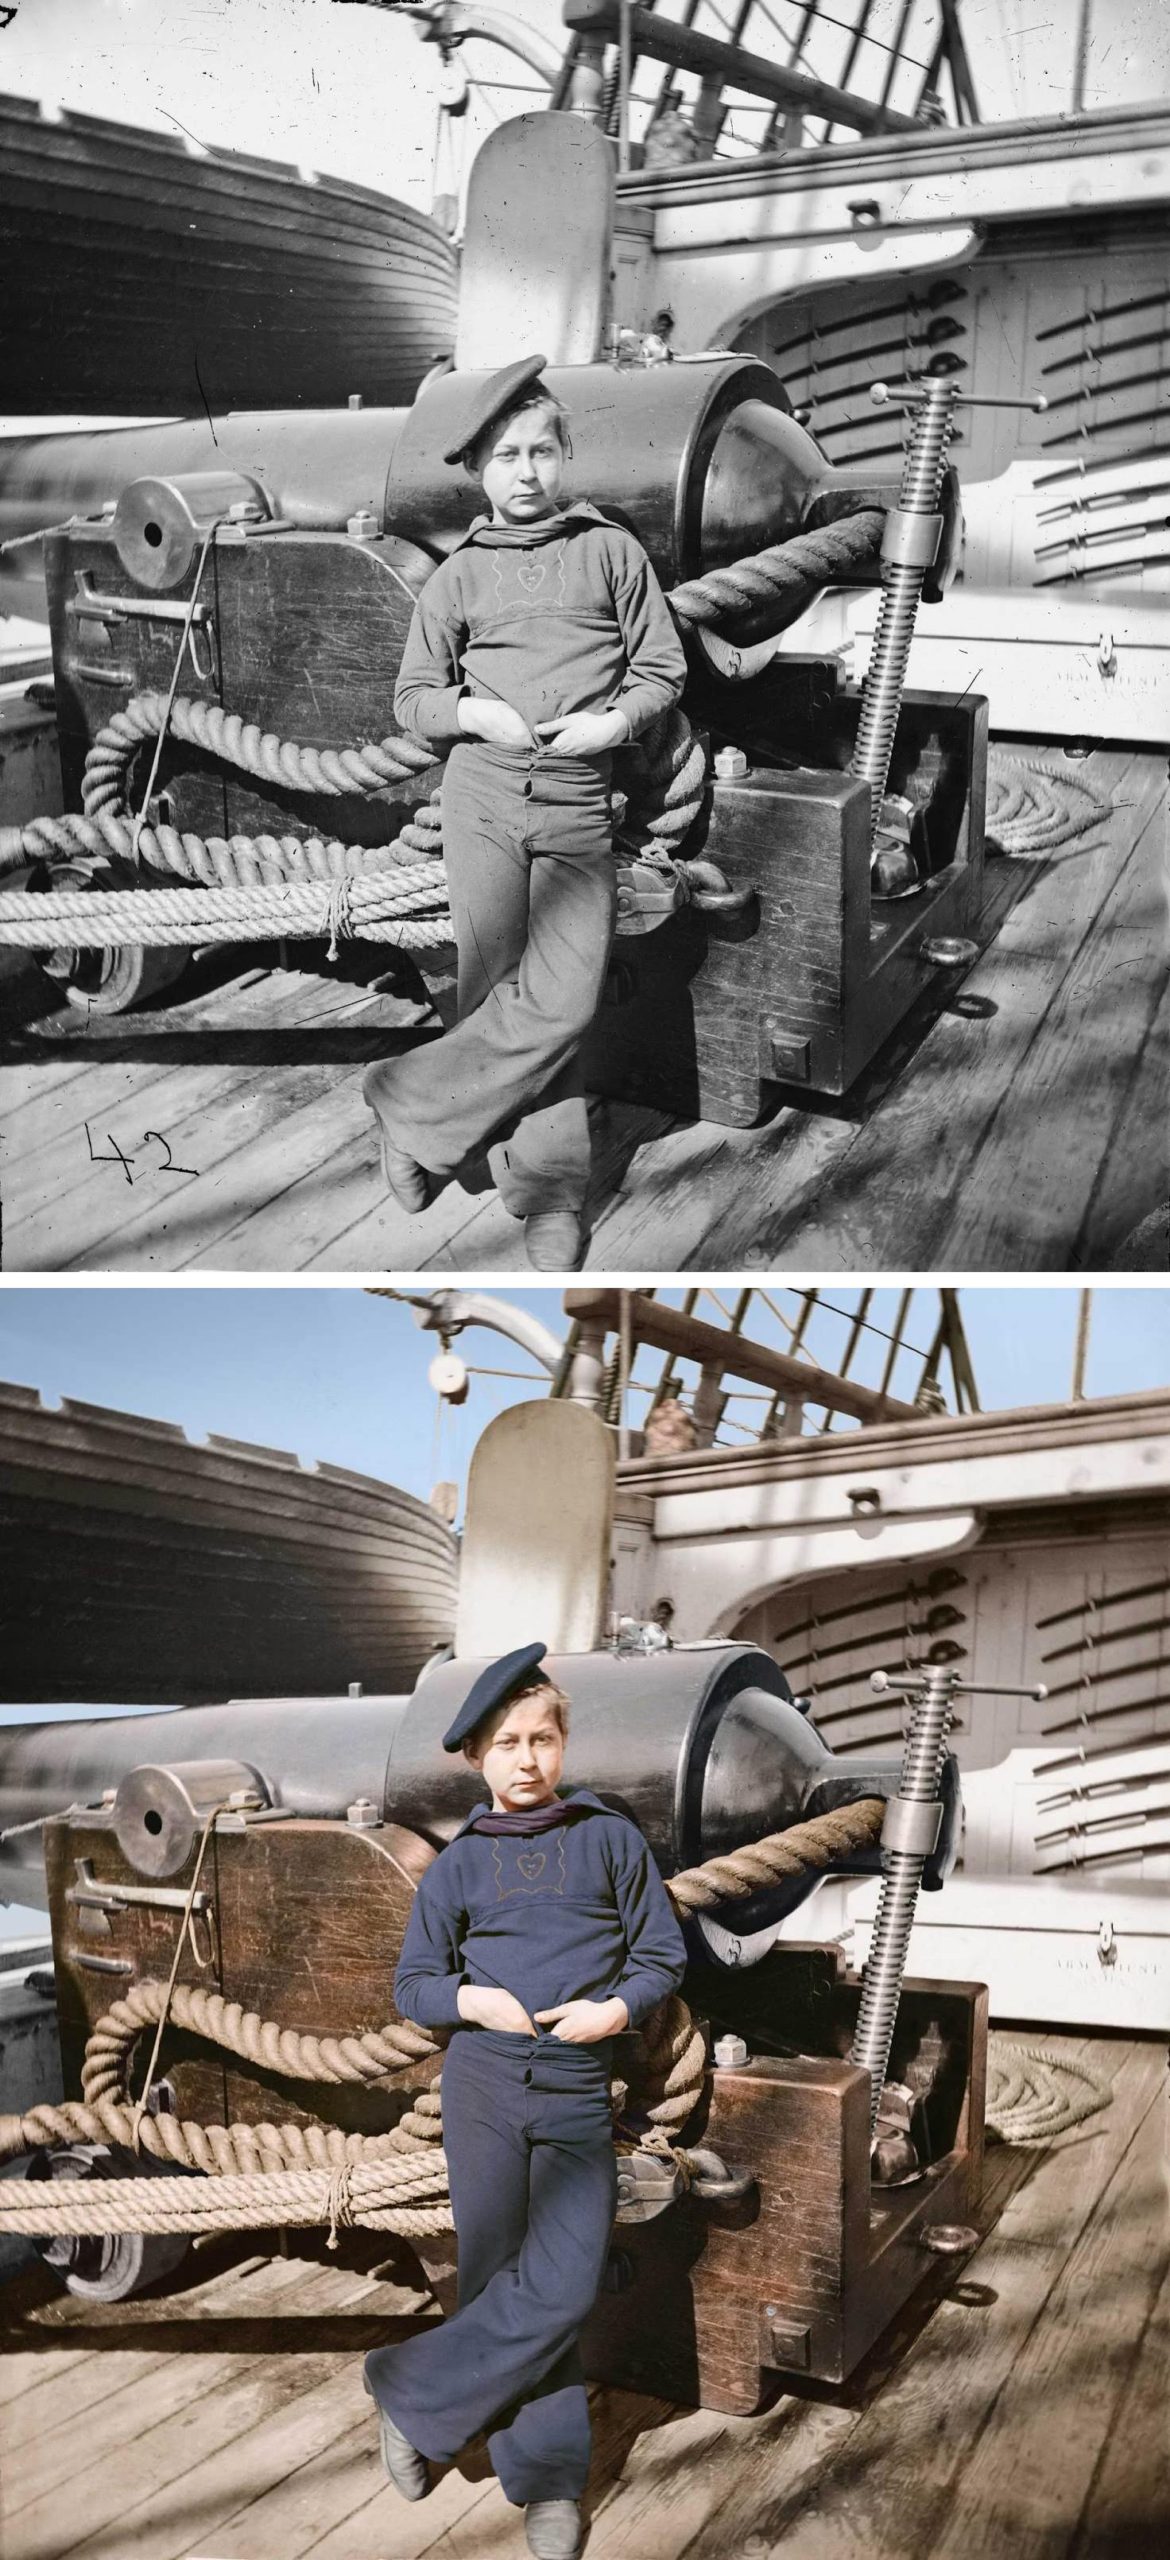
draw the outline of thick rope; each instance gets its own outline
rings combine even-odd
[[[864,1798],[780,1833],[770,1835],[668,1880],[665,1890],[683,1915],[744,1897],[769,1884],[792,1877],[822,1872],[839,1858],[879,1839],[886,1809],[883,1799]]]
[[[47,2181],[2,2207],[4,2231],[71,2236],[117,2231],[201,2233],[235,2229],[328,2224],[334,2241],[338,2224],[350,2223],[416,2237],[452,2231],[454,2223],[446,2196],[446,2170],[441,2154],[433,2164],[357,2157],[329,2167],[189,2180],[153,2179]]]
[[[61,890],[32,898],[22,891],[0,893],[0,942],[37,950],[61,942],[83,949],[107,949],[139,944],[150,946],[204,946],[253,939],[320,939],[335,933],[339,922],[332,886],[305,881],[289,880],[246,889],[112,890],[95,895],[83,890]],[[401,866],[395,871],[354,874],[348,879],[345,924],[351,936],[416,949],[441,946],[452,939],[443,879],[433,866]]]
[[[339,749],[316,749],[267,734],[216,704],[179,697],[170,706],[169,730],[174,737],[233,764],[259,780],[324,796],[370,795],[434,767],[434,752],[398,735],[377,743]],[[98,732],[86,758],[82,801],[87,814],[96,815],[103,807],[124,805],[126,771],[145,738],[160,735],[166,722],[167,699],[157,692],[137,695]]]
[[[831,576],[846,574],[850,568],[871,568],[877,560],[885,517],[884,509],[868,508],[719,569],[712,570],[671,590],[666,601],[676,621],[685,627],[712,627],[734,640],[742,617],[754,622],[763,608],[784,599],[790,619]]]
[[[1009,2145],[1043,2144],[1108,2106],[1112,2100],[1112,2082],[1083,2062],[1047,2048],[996,2044],[989,2049],[986,2109],[986,2128],[1002,2142]]]

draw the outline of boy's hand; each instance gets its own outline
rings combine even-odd
[[[629,2023],[629,2013],[625,2002],[618,1994],[602,2002],[580,1999],[535,2014],[537,2025],[553,2025],[555,2039],[564,2041],[587,2043],[600,2040],[625,2031]]]
[[[534,748],[537,742],[531,729],[520,713],[508,703],[485,696],[466,695],[458,702],[457,717],[463,734],[505,747]]]
[[[558,754],[580,757],[594,756],[629,742],[630,730],[625,716],[619,709],[604,713],[579,712],[536,724],[536,734],[543,744],[553,747]]]
[[[533,2022],[519,2000],[505,1989],[462,1985],[457,1993],[457,2006],[460,2017],[470,2023],[500,2031],[532,2035],[535,2031]]]

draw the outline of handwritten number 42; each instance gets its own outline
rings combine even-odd
[[[132,1185],[134,1177],[131,1167],[137,1160],[136,1155],[126,1153],[111,1133],[106,1133],[111,1153],[107,1154],[94,1149],[89,1125],[84,1123],[91,1162],[121,1163],[128,1184]],[[143,1148],[155,1141],[164,1153],[164,1162],[151,1169],[166,1174],[194,1175],[197,1169],[184,1167],[173,1162],[170,1143],[162,1133],[155,1131],[144,1131],[142,1140]]]

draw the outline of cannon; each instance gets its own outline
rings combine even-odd
[[[176,1976],[303,2034],[354,2035],[391,2017],[392,1974],[417,1879],[471,1807],[478,1780],[439,1740],[479,1663],[464,1659],[432,1665],[409,1696],[245,1699],[157,1716],[11,1730],[0,1762],[0,1829],[38,1822],[0,1842],[0,1887],[15,1898],[49,1898],[66,2095],[79,2091],[82,2051],[99,2018],[137,1982]],[[937,2230],[967,2224],[978,2200],[986,1998],[975,1986],[905,1983],[887,2063],[905,2115],[891,2156],[888,2123],[871,2144],[871,2074],[850,2057],[861,1993],[833,1946],[791,1937],[791,1923],[817,1881],[806,1873],[687,1919],[690,1968],[682,1991],[715,2046],[688,2140],[717,2172],[651,2215],[638,2208],[616,2230],[610,2277],[585,2337],[588,2368],[596,2377],[746,2413],[787,2373],[842,2381],[929,2269]],[[771,1657],[752,1645],[719,1641],[650,1652],[597,1650],[549,1660],[573,1702],[571,1775],[637,1819],[667,1876],[863,1798],[899,1805],[900,1762],[835,1757]],[[429,2066],[393,2085],[304,2087],[172,2029],[161,2048],[152,2104],[207,2125],[321,2120],[367,2133],[391,2121]],[[923,1882],[940,1886],[956,1855],[960,1815],[956,1762],[944,1759]],[[454,2243],[433,2236],[411,2243],[440,2300],[449,2299]],[[160,2272],[149,2245],[109,2261],[108,2291]],[[882,1854],[875,1839],[833,1862],[833,1873],[874,1873]],[[93,2146],[55,2166],[92,2171]]]
[[[665,862],[670,895],[645,894],[639,930],[621,931],[586,1068],[593,1089],[732,1124],[752,1125],[786,1093],[843,1092],[963,944],[979,911],[987,725],[981,698],[902,693],[900,679],[869,679],[868,708],[829,655],[775,654],[772,644],[824,588],[910,581],[929,599],[954,573],[960,524],[957,482],[945,464],[947,383],[919,386],[932,420],[931,486],[832,466],[795,417],[777,374],[755,358],[719,351],[659,364],[551,363],[546,377],[571,416],[573,486],[636,531],[675,604],[690,658],[684,713],[714,750],[714,774],[697,796],[682,869]],[[42,527],[65,813],[99,812],[94,747],[126,705],[173,700],[158,764],[149,720],[131,760],[124,835],[59,840],[0,830],[0,868],[35,853],[30,890],[175,890],[186,879],[252,890],[287,881],[303,844],[305,877],[331,885],[387,879],[387,848],[428,806],[438,771],[415,760],[368,795],[329,756],[368,741],[390,742],[393,685],[416,594],[477,511],[477,488],[440,460],[470,373],[437,370],[409,408],[234,414],[68,436],[14,438],[0,460],[0,536],[21,542]],[[116,1010],[166,981],[201,937],[198,890],[166,941],[95,946],[57,930],[51,967],[78,1002]],[[323,892],[314,908],[254,905],[236,936],[354,932],[371,909]],[[441,933],[414,935],[410,960],[444,1019],[453,1007],[452,954]],[[904,840],[895,899],[871,868],[875,821],[893,810]],[[265,838],[212,873],[189,846]],[[3,896],[0,938],[30,937]],[[32,548],[8,552],[9,566],[35,568]],[[734,583],[742,563],[758,566],[752,591]],[[578,118],[517,119],[554,132]],[[265,743],[247,759],[240,725]]]

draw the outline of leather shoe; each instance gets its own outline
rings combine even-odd
[[[525,2512],[525,2525],[528,2547],[535,2560],[576,2560],[582,2548],[582,2531],[579,2505],[573,2500],[561,2499],[536,2502],[527,2506]]]
[[[415,2502],[426,2496],[432,2486],[427,2460],[409,2441],[377,2400],[368,2377],[363,2375],[364,2388],[374,2403],[379,2419],[382,2457],[387,2476],[403,2498]]]
[[[410,1214],[419,1214],[429,1205],[430,1193],[426,1170],[397,1145],[379,1106],[371,1072],[363,1081],[363,1094],[378,1126],[383,1177],[387,1188],[400,1206]]]
[[[531,1214],[525,1218],[525,1241],[528,1260],[533,1269],[553,1272],[575,1270],[578,1266],[583,1240],[581,1223],[576,1213],[570,1210],[550,1210]]]

